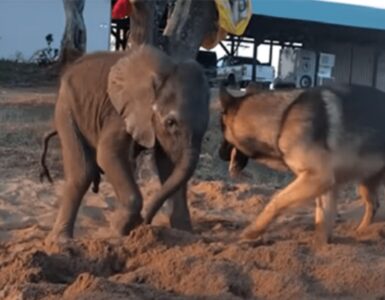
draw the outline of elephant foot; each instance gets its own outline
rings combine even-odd
[[[119,236],[123,236],[127,235],[134,229],[143,223],[143,219],[140,213],[138,214],[125,213],[119,212],[115,218],[114,216],[114,221],[112,226],[114,230]]]
[[[47,245],[63,246],[67,244],[71,241],[73,240],[73,239],[72,235],[65,231],[58,231],[52,230],[47,236],[44,241]]]
[[[176,229],[185,231],[190,232],[194,231],[193,230],[190,218],[187,219],[173,218],[171,216],[170,221],[170,225],[171,227]]]

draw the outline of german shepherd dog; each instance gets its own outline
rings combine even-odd
[[[315,216],[317,241],[322,243],[330,241],[336,214],[336,191],[340,185],[350,181],[359,181],[358,191],[365,204],[365,212],[357,230],[361,231],[371,223],[379,206],[378,199],[378,190],[383,178],[385,167],[385,93],[370,87],[355,85],[350,86],[344,85],[317,87],[304,90],[298,89],[269,91],[249,88],[243,96],[233,96],[223,84],[220,89],[220,99],[222,110],[220,119],[223,135],[223,141],[218,154],[223,160],[230,161],[230,173],[235,174],[244,168],[250,158],[267,165],[276,170],[288,169],[296,175],[294,181],[277,193],[273,197],[253,223],[242,232],[242,239],[254,239],[260,236],[272,221],[288,207],[316,199],[316,209]]]

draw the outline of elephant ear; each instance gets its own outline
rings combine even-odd
[[[152,122],[152,117],[153,111],[152,106],[155,100],[157,93],[174,69],[174,65],[171,59],[164,53],[157,49],[150,46],[141,46],[131,51],[123,57],[111,68],[108,79],[108,94],[111,101],[117,111],[124,120],[127,132],[131,135],[136,142],[147,148],[152,148],[155,143],[155,133]]]

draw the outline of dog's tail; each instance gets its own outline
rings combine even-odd
[[[40,164],[41,168],[40,175],[40,182],[43,182],[44,178],[48,178],[46,179],[51,183],[53,183],[53,181],[49,171],[46,165],[46,163],[45,161],[48,148],[48,144],[50,139],[54,136],[58,134],[57,133],[56,129],[54,129],[44,134],[43,141],[43,151],[40,158]]]

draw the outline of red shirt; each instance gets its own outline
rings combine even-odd
[[[126,17],[130,15],[132,10],[131,4],[129,0],[118,0],[115,4],[112,10],[112,18],[115,19],[121,19]]]

